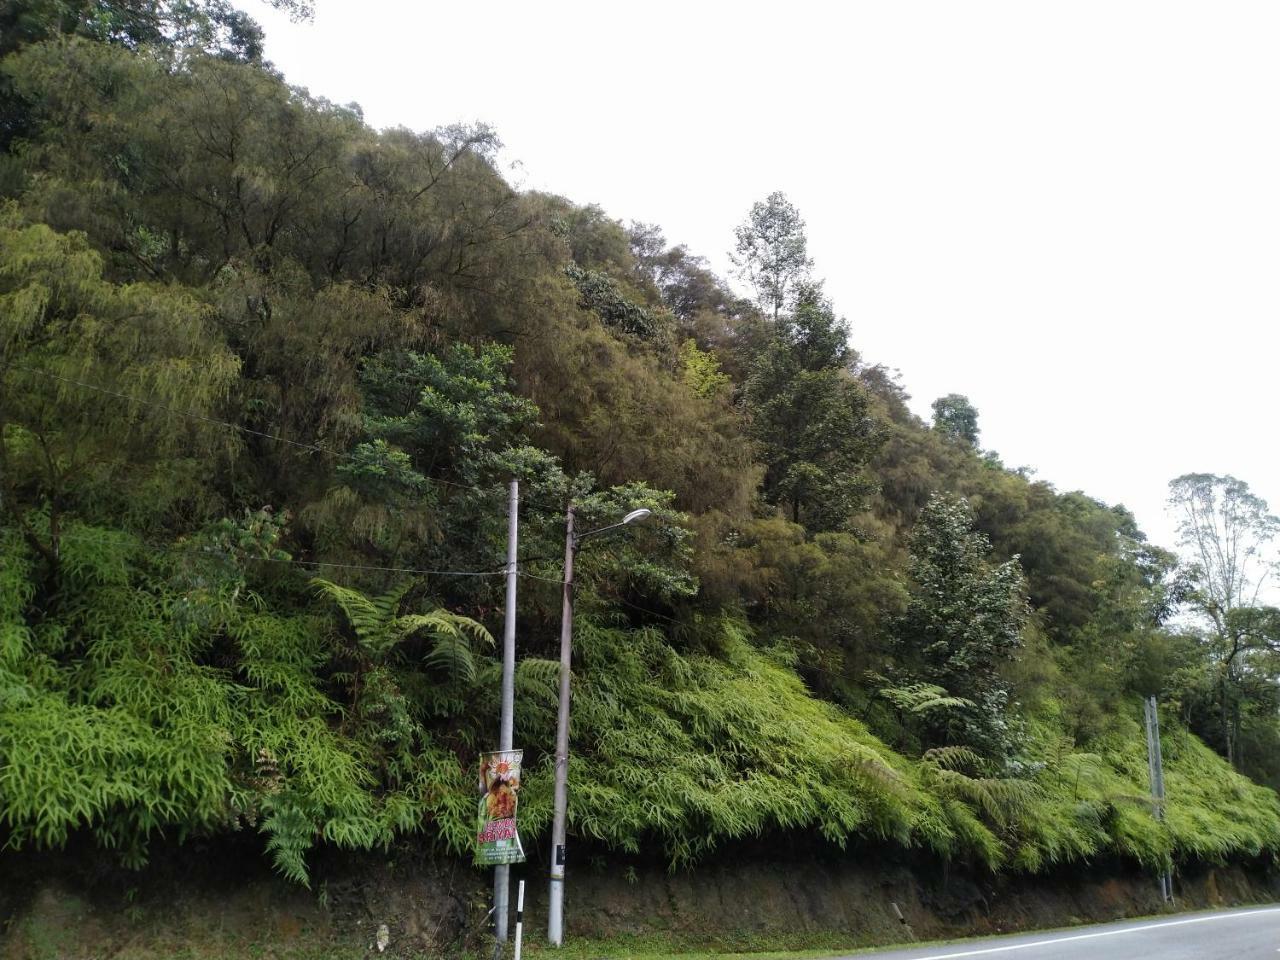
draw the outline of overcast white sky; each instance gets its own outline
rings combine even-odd
[[[318,0],[315,22],[295,25],[254,0],[247,2],[267,30],[267,53],[290,81],[337,102],[359,102],[372,125],[422,128],[478,119],[497,127],[516,183],[599,204],[613,217],[654,222],[724,272],[733,229],[755,200],[782,189],[807,219],[811,253],[864,358],[898,368],[921,416],[942,393],[966,393],[979,409],[983,445],[1058,486],[1129,506],[1154,540],[1171,545],[1173,524],[1164,511],[1166,483],[1185,471],[1234,473],[1280,509],[1280,462],[1275,443],[1280,245],[1280,3],[1074,2],[681,3],[429,3],[422,0]]]

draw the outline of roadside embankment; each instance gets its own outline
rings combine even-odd
[[[863,850],[842,857],[738,858],[684,872],[591,857],[572,870],[567,907],[569,938],[601,944],[602,956],[615,952],[602,942],[706,950],[842,948],[1034,929],[1192,909],[1280,900],[1280,871],[1275,864],[1184,865],[1175,879],[1177,901],[1172,909],[1161,903],[1155,879],[1122,864],[1099,864],[1032,878],[1000,875],[896,858],[885,852]],[[0,865],[0,960],[203,958],[278,958],[328,960],[376,953],[379,927],[386,926],[386,957],[436,956],[480,950],[485,938],[486,876],[465,865],[403,853],[386,858],[332,859],[322,865],[310,892],[275,877],[249,853],[232,857],[192,844],[135,874],[104,866],[99,857],[5,855]],[[544,871],[531,865],[528,869],[527,940],[536,947],[543,923]]]

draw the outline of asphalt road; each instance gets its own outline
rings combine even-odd
[[[962,941],[947,945],[858,954],[849,960],[960,960],[964,958],[1003,960],[1253,960],[1257,958],[1280,960],[1280,906],[1178,915],[1174,917],[1104,924],[1044,933]]]

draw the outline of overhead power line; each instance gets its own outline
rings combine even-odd
[[[338,459],[361,464],[360,459],[348,453],[331,449],[317,444],[293,439],[191,411],[182,409],[48,371],[24,366],[20,364],[8,363],[8,368],[72,385],[119,399],[204,423],[229,429],[248,435],[277,442]],[[504,492],[501,487],[486,487],[438,478],[424,478],[431,484],[490,495],[500,494]],[[521,502],[558,515],[564,508],[562,504],[552,505],[522,496]]]
[[[143,547],[155,552],[211,555],[256,562],[267,562],[306,567],[333,568],[430,576],[481,577],[505,576],[505,566],[500,566],[487,570],[475,571],[428,569],[322,561],[315,561],[286,558],[247,555],[243,556],[213,547],[196,545],[184,546],[176,544],[162,544],[140,541]],[[109,537],[92,537],[71,533],[60,535],[59,541],[67,541],[106,544],[119,542]]]

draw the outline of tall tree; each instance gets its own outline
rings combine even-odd
[[[762,309],[777,319],[809,277],[813,262],[808,255],[804,221],[795,206],[780,192],[773,192],[765,200],[754,203],[746,220],[735,229],[736,245],[731,258],[741,276],[748,280],[755,289]]]
[[[1274,663],[1276,611],[1260,605],[1261,591],[1269,574],[1276,568],[1276,557],[1271,545],[1280,532],[1280,519],[1271,513],[1265,500],[1252,493],[1247,483],[1229,475],[1186,474],[1171,481],[1169,503],[1178,515],[1179,542],[1188,561],[1193,588],[1187,595],[1188,604],[1202,617],[1214,679],[1213,686],[1222,747],[1230,762],[1239,764],[1242,727],[1251,709],[1249,693],[1264,663]]]
[[[952,439],[966,443],[976,448],[979,436],[978,421],[978,412],[966,396],[952,393],[937,399],[932,404],[934,429]]]
[[[1276,560],[1270,552],[1272,543],[1280,532],[1280,519],[1272,514],[1265,500],[1252,493],[1247,483],[1228,475],[1187,474],[1170,481],[1169,503],[1178,516],[1179,543],[1190,558],[1198,587],[1194,602],[1199,610],[1212,620],[1216,629],[1223,630],[1232,611],[1257,605],[1261,589]]]
[[[909,568],[914,587],[909,605],[897,628],[897,647],[902,664],[910,680],[940,687],[951,696],[967,700],[964,709],[949,711],[936,727],[925,732],[929,746],[956,744],[972,748],[987,757],[1000,757],[1011,743],[1007,719],[1011,690],[1001,671],[1021,646],[1030,611],[1025,595],[1026,585],[1016,557],[995,567],[987,560],[992,546],[985,536],[975,531],[973,513],[965,500],[935,494],[922,511],[911,538]]]
[[[757,360],[743,390],[750,419],[750,431],[766,468],[762,492],[767,502],[788,506],[791,519],[815,532],[840,528],[858,510],[870,484],[863,469],[880,441],[880,430],[870,415],[867,395],[847,369],[853,355],[848,345],[848,324],[836,316],[819,288],[811,284],[802,291],[794,313],[779,324],[774,339]]]
[[[103,262],[83,235],[58,233],[41,224],[26,224],[11,206],[0,205],[0,476],[5,514],[53,567],[58,565],[64,516],[93,516],[131,503],[153,522],[188,496],[198,499],[197,483],[174,466],[187,456],[227,449],[235,442],[205,423],[174,415],[174,410],[203,415],[214,414],[240,372],[240,361],[216,340],[211,312],[191,291],[169,284],[114,285],[103,278]],[[121,393],[146,399],[140,403],[123,402]]]
[[[135,49],[145,47],[170,52],[197,50],[214,53],[225,58],[255,62],[261,60],[263,33],[258,23],[227,0],[7,0],[0,8],[0,56],[27,44],[62,36],[78,36]],[[272,7],[288,12],[294,20],[310,19],[314,13],[311,0],[267,0]]]

